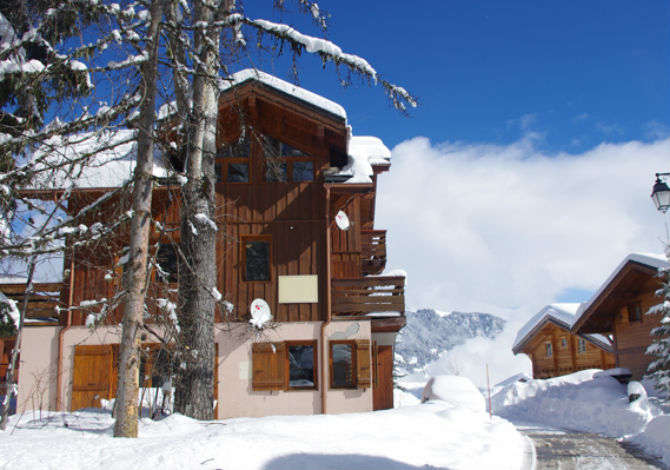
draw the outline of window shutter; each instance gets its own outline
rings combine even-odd
[[[357,382],[358,388],[369,388],[371,384],[370,341],[368,340],[356,340],[356,356],[357,378]]]
[[[254,343],[252,346],[252,368],[253,372],[252,379],[252,390],[257,391],[280,390],[284,390],[284,365],[285,347],[284,343]]]

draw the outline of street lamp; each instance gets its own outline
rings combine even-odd
[[[670,176],[670,173],[656,173],[656,180],[652,192],[651,197],[658,211],[665,213],[670,207],[670,189],[666,183],[661,180],[661,176],[662,177],[666,178]]]

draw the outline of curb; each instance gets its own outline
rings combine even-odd
[[[537,458],[536,449],[532,439],[525,434],[523,434],[524,441],[525,445],[524,446],[523,457],[521,465],[521,470],[537,470]]]

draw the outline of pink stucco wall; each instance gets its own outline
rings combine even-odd
[[[330,380],[328,375],[327,344],[329,339],[371,339],[370,321],[360,322],[333,322],[326,329],[326,344],[321,344],[321,322],[294,322],[278,324],[275,328],[265,330],[258,334],[246,324],[231,324],[217,331],[215,339],[218,344],[219,352],[218,376],[219,418],[246,416],[255,417],[273,415],[321,414],[321,387],[328,386]],[[251,351],[253,342],[276,342],[293,340],[317,340],[319,345],[318,390],[265,391],[261,392],[251,390]],[[328,390],[326,399],[327,403],[327,412],[331,414],[338,413],[372,411],[372,389]]]
[[[321,387],[329,385],[327,354],[327,345],[329,339],[371,339],[370,321],[354,322],[333,322],[326,329],[326,342],[321,343],[321,322],[283,323],[259,333],[243,323],[220,324],[216,325],[215,338],[219,349],[218,370],[218,417],[259,416],[321,413]],[[251,392],[251,349],[254,341],[277,342],[291,340],[317,340],[319,345],[318,390]],[[57,399],[58,349],[61,327],[27,327],[24,332],[19,383],[18,411],[40,408],[58,410]],[[101,326],[92,331],[85,327],[70,327],[62,335],[63,347],[61,358],[61,397],[60,410],[70,409],[74,353],[74,345],[87,345],[115,344],[120,342],[121,326]],[[338,413],[368,411],[372,410],[372,389],[327,390],[327,413]],[[155,342],[154,338],[147,338],[147,342]]]

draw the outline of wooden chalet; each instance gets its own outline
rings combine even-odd
[[[632,373],[632,380],[640,380],[646,372],[647,368],[653,357],[644,353],[653,340],[649,333],[653,328],[660,325],[661,314],[646,314],[652,307],[662,303],[662,298],[656,297],[656,292],[660,287],[661,280],[657,277],[658,269],[668,267],[667,259],[664,255],[632,254],[624,259],[589,301],[580,306],[577,318],[572,327],[572,332],[576,334],[590,334],[594,333],[611,334],[614,339],[614,351],[617,367],[629,369]]]
[[[218,417],[351,412],[391,408],[393,404],[393,350],[396,333],[404,326],[404,276],[383,276],[386,265],[386,231],[374,227],[377,176],[390,169],[390,152],[378,138],[353,136],[344,109],[331,101],[259,71],[247,70],[235,74],[220,95],[216,166],[218,290],[232,310],[218,309],[215,337],[218,357],[214,369],[217,385],[215,392]],[[112,239],[72,248],[66,253],[59,305],[62,312],[58,325],[27,328],[24,336],[19,393],[19,409],[32,407],[37,392],[51,409],[65,410],[97,405],[115,395],[121,308],[110,308],[100,317],[100,301],[113,299],[118,290],[122,246],[127,243],[127,229],[119,228]],[[149,329],[142,335],[146,351],[156,351],[168,327],[166,322],[179,280],[179,268],[173,244],[179,240],[178,189],[161,159],[154,170],[162,184],[154,189],[153,215],[158,224],[152,240],[161,270],[153,274],[147,305]],[[134,143],[130,138],[107,163],[103,161],[88,180],[84,173],[72,191],[67,208],[73,213],[128,180],[132,170]],[[264,299],[270,308],[273,322],[261,330],[250,324],[250,306],[254,299]],[[163,362],[162,369],[170,369],[158,353],[148,353],[144,370]],[[161,386],[160,373],[143,373],[147,386]],[[115,196],[108,205],[110,211],[126,208],[129,203]],[[86,222],[89,227],[108,217],[102,210]],[[92,312],[102,323],[92,330],[85,325]],[[346,214],[349,224],[336,224],[336,214]],[[48,190],[34,190],[34,197],[51,197]],[[173,166],[180,166],[180,154],[169,155]],[[44,378],[39,384],[28,378],[39,373]]]
[[[529,357],[532,363],[533,378],[539,379],[555,377],[591,368],[606,369],[614,367],[615,363],[612,344],[606,337],[596,334],[572,334],[570,328],[580,304],[574,303],[559,303],[549,305],[543,308],[521,328],[513,346],[514,354],[524,353]]]

